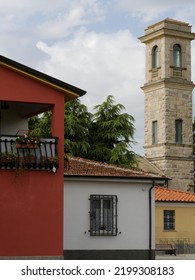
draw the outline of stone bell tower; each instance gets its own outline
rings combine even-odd
[[[172,179],[169,184],[170,188],[180,189],[185,191],[190,189],[193,184],[194,170],[192,154],[193,150],[192,139],[192,91],[194,86],[191,80],[191,42],[195,37],[195,33],[191,33],[191,26],[187,23],[181,22],[168,18],[148,27],[145,31],[145,35],[139,38],[146,46],[146,63],[145,76],[146,82],[142,88],[144,92],[145,100],[145,157],[161,169],[167,177]]]

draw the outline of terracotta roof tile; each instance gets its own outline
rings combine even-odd
[[[195,202],[195,193],[181,191],[179,190],[170,189],[161,187],[156,187],[155,190],[155,201],[158,202]]]
[[[116,176],[141,177],[149,177],[166,178],[163,176],[159,176],[156,174],[150,173],[140,169],[131,169],[127,168],[119,167],[118,166],[86,159],[82,158],[74,157],[70,157],[69,159],[68,168],[64,171],[64,175],[79,175],[100,176]]]

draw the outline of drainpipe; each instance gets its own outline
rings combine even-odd
[[[152,191],[155,186],[155,180],[153,180],[152,185],[149,190],[149,260],[153,259],[152,258],[152,194],[151,196],[152,192]]]

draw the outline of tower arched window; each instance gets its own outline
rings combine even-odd
[[[175,44],[173,47],[173,66],[177,67],[181,67],[182,66],[181,63],[182,65],[181,60],[181,46],[179,44]]]
[[[159,51],[158,46],[154,46],[152,52],[152,68],[156,68],[159,67]]]

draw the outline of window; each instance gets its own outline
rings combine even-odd
[[[153,144],[157,144],[158,142],[158,122],[157,121],[153,121],[152,124],[152,135],[153,139],[152,140]]]
[[[152,68],[156,68],[159,67],[159,55],[158,46],[154,46],[152,52]]]
[[[91,195],[90,198],[90,235],[95,236],[112,236],[117,235],[117,196],[113,195]]]
[[[176,144],[182,144],[182,120],[180,119],[176,120],[175,121],[175,140]]]
[[[181,63],[181,46],[179,44],[175,44],[173,47],[173,66],[177,67],[181,67],[182,66]]]
[[[164,230],[175,230],[175,210],[164,210]]]

